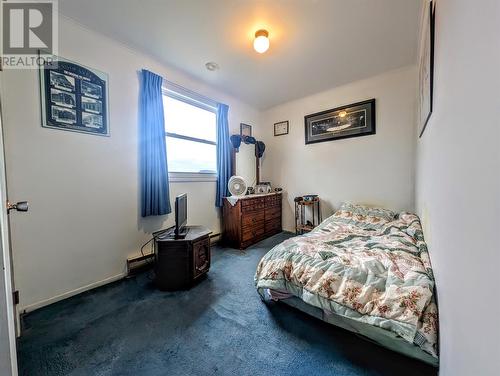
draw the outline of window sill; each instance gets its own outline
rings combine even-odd
[[[217,182],[217,174],[209,173],[196,173],[174,172],[170,172],[169,175],[169,181],[172,182]]]

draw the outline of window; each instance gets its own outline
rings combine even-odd
[[[165,132],[167,149],[167,159],[171,180],[215,180],[217,171],[216,166],[216,111],[215,104],[183,89],[172,90],[168,89],[164,91]]]

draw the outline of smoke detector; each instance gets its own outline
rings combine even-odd
[[[220,69],[219,65],[215,62],[207,62],[205,65],[206,69],[210,71],[215,71]]]

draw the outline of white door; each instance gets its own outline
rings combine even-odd
[[[0,375],[17,375],[16,334],[16,316],[13,298],[13,282],[9,229],[6,182],[4,150],[1,108],[1,101],[0,103],[0,257],[0,265],[1,269],[0,282]],[[27,207],[20,205],[20,209],[27,209]]]

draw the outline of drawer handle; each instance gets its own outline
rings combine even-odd
[[[198,271],[202,271],[206,270],[206,269],[208,265],[208,259],[202,266],[198,267],[196,267],[197,272]]]

